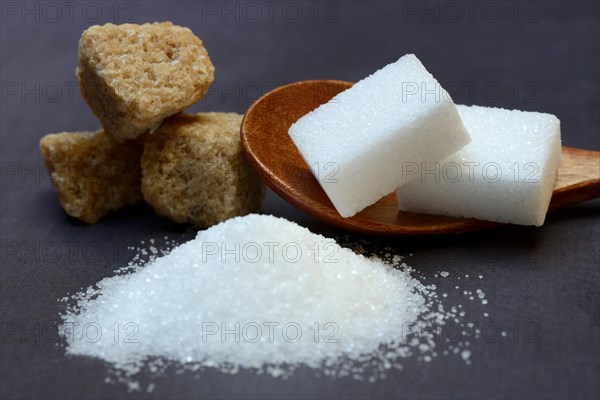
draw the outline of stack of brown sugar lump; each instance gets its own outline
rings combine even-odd
[[[264,185],[249,165],[243,153],[239,133],[242,116],[238,114],[213,112],[186,114],[181,112],[204,97],[214,78],[214,67],[202,42],[190,29],[166,23],[134,24],[93,26],[83,32],[79,45],[79,62],[76,72],[81,94],[102,125],[102,129],[96,132],[55,133],[44,136],[40,142],[40,149],[62,206],[66,213],[92,225],[112,211],[145,200],[159,214],[178,222],[207,227],[232,217],[259,211],[264,195]]]

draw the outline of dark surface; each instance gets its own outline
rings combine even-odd
[[[283,17],[284,3],[275,2],[271,21],[266,3],[255,3],[263,14],[259,22],[248,21],[256,15],[241,2],[228,4],[233,13],[212,15],[212,9],[225,10],[221,2],[151,1],[120,4],[118,19],[114,2],[96,2],[93,9],[77,2],[72,17],[60,2],[61,19],[41,2],[3,2],[1,33],[1,154],[2,160],[1,223],[2,260],[1,273],[1,398],[143,398],[239,397],[562,398],[598,398],[600,394],[599,302],[600,202],[595,200],[551,214],[541,229],[512,226],[466,235],[416,239],[352,236],[350,240],[367,239],[374,245],[390,245],[443,292],[449,292],[447,304],[463,303],[470,320],[496,324],[509,334],[499,340],[481,338],[471,343],[472,365],[466,365],[458,356],[438,357],[429,364],[406,358],[403,369],[374,384],[315,377],[313,371],[301,370],[285,381],[245,372],[232,377],[208,370],[195,379],[193,374],[177,375],[172,371],[157,379],[154,393],[128,393],[124,386],[103,384],[108,369],[102,361],[84,358],[67,358],[52,334],[62,308],[57,299],[99,281],[132,256],[125,248],[146,239],[168,235],[180,241],[193,237],[194,230],[159,218],[145,205],[123,210],[90,227],[66,217],[44,172],[37,146],[40,136],[50,132],[96,129],[98,123],[72,87],[76,62],[77,40],[98,9],[104,14],[100,22],[124,22],[131,13],[136,21],[170,20],[191,27],[205,42],[217,71],[212,93],[192,110],[244,111],[252,100],[272,87],[296,80],[330,78],[354,81],[406,53],[414,52],[459,103],[500,106],[553,113],[561,119],[564,145],[596,150],[600,149],[600,45],[599,6],[597,2],[492,2],[480,7],[457,1],[451,9],[443,2],[366,2],[294,3],[303,13],[297,23]],[[269,193],[263,212],[290,218],[318,232],[336,236],[343,233],[315,221]],[[473,289],[481,288],[490,300],[487,306],[465,300],[454,285]],[[440,269],[451,273],[445,280],[432,277]],[[294,9],[287,7],[288,16],[294,18]],[[20,14],[27,6],[34,14]],[[463,15],[456,21],[457,5]],[[315,6],[320,12],[315,23]]]

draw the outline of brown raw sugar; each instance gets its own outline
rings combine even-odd
[[[40,149],[53,184],[58,193],[59,200],[66,213],[92,225],[111,211],[116,210],[125,205],[131,205],[143,200],[140,188],[141,176],[140,160],[143,149],[142,138],[118,144],[112,136],[103,130],[96,133],[88,132],[48,134],[40,140]]]
[[[214,113],[180,114],[167,119],[154,133],[147,135],[142,161],[142,190],[145,199],[158,213],[180,223],[188,222],[202,227],[208,227],[232,217],[244,215],[260,210],[265,188],[257,174],[253,171],[243,153],[239,132],[242,116],[234,113]]]
[[[119,141],[134,138],[157,126],[166,118],[183,110],[204,97],[214,78],[214,67],[202,42],[190,29],[174,25],[170,22],[137,25],[133,24],[93,26],[84,31],[79,42],[79,65],[76,72],[82,95],[101,122],[103,127]]]

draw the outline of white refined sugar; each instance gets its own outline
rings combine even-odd
[[[412,169],[416,177],[397,191],[398,202],[401,210],[423,213],[475,218],[499,222],[538,226],[543,225],[555,182],[561,155],[560,122],[554,115],[541,113],[474,106],[470,107],[459,105],[458,110],[472,140],[465,148],[438,163],[418,166]]]
[[[111,363],[119,379],[135,390],[139,384],[131,378],[146,367],[152,372],[166,368],[172,362],[191,371],[212,367],[226,373],[236,374],[239,368],[247,368],[276,377],[289,374],[298,366],[318,368],[327,376],[346,376],[351,368],[355,379],[363,379],[363,375],[377,374],[393,367],[400,368],[399,359],[415,354],[434,355],[436,330],[456,315],[456,311],[447,312],[437,298],[434,285],[423,285],[399,256],[388,253],[383,259],[374,256],[368,258],[282,218],[252,214],[231,219],[198,233],[196,238],[180,246],[163,256],[152,255],[147,265],[131,265],[119,275],[105,279],[70,298],[77,301],[62,315],[61,335],[66,341],[68,354],[98,357]],[[418,345],[422,341],[429,343],[426,349]]]
[[[462,123],[452,99],[414,55],[406,55],[369,76],[301,118],[289,128],[289,135],[333,204],[342,217],[350,217],[407,182],[397,173],[405,162],[436,162],[459,150],[469,142],[469,136]]]

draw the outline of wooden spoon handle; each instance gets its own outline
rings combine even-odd
[[[557,179],[550,205],[550,209],[554,210],[573,203],[579,202],[597,197],[600,197],[600,152],[567,147],[562,147],[562,158],[558,173]]]

